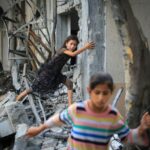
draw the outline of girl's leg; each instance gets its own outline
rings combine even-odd
[[[32,92],[32,89],[30,88],[28,89],[27,89],[22,92],[16,97],[16,101],[21,101],[22,99],[23,98],[27,95]]]
[[[72,104],[73,90],[73,84],[71,80],[67,79],[66,80],[64,84],[67,86],[68,92],[67,90],[68,98],[68,105],[70,106]]]
[[[67,91],[68,97],[68,105],[69,107],[72,103],[73,91],[74,90],[69,90]]]

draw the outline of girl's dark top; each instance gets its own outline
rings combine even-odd
[[[43,94],[43,93],[54,92],[60,83],[65,83],[67,77],[61,73],[61,71],[63,67],[66,63],[71,57],[71,56],[66,55],[64,52],[65,48],[63,48],[59,50],[53,58],[46,63],[42,65],[43,66],[39,69],[37,78],[34,81],[31,87],[33,91],[33,92],[37,92]]]

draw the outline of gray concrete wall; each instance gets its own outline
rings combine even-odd
[[[122,43],[120,37],[118,33],[117,27],[113,18],[113,13],[111,9],[111,3],[110,1],[106,1],[106,71],[111,73],[113,77],[115,82],[118,83],[124,83],[124,70],[123,55],[123,48]]]
[[[9,71],[10,69],[10,65],[11,65],[9,60],[7,59],[9,59],[8,54],[8,38],[6,32],[3,32],[2,35],[2,60],[3,68],[5,71]]]
[[[56,50],[60,48],[63,44],[64,41],[69,34],[70,36],[70,19],[69,15],[61,14],[60,13],[57,17],[57,28],[56,33],[57,31],[56,40]]]
[[[86,51],[81,56],[77,57],[80,58],[81,68],[81,87],[83,95],[83,98],[86,99],[88,98],[87,89],[86,87],[88,86],[90,76],[96,72],[106,70],[104,69],[105,43],[105,26],[104,1],[102,0],[98,0],[92,1],[88,0],[83,0],[82,3],[79,23],[80,30],[79,35],[80,39],[82,39],[82,43],[78,46],[83,46],[84,43],[88,41],[94,41],[96,45],[95,46],[94,50],[90,50]]]
[[[106,65],[106,71],[110,73],[113,77],[115,85],[115,89],[113,95],[111,99],[111,103],[113,101],[117,92],[120,87],[124,87],[125,88],[125,75],[124,70],[125,70],[123,58],[123,47],[122,42],[118,33],[118,30],[115,22],[113,18],[113,13],[111,7],[111,3],[110,1],[106,1],[106,53],[105,58],[106,56],[106,62],[105,67]],[[117,102],[117,107],[123,116],[125,116],[125,110],[123,106],[125,105],[124,101],[125,93],[125,89],[124,89],[123,93],[122,93],[118,103]]]
[[[150,28],[149,30],[150,24],[150,19],[149,15],[150,11],[150,0],[130,0],[130,3],[134,12],[135,17],[136,17],[140,24],[143,31],[144,35],[147,39],[148,41],[149,46],[150,44]]]
[[[85,44],[84,43],[88,41],[88,21],[89,11],[88,4],[86,0],[83,0],[81,6],[82,4],[81,9],[79,13],[80,15],[79,14],[80,19],[79,20],[79,26],[80,30],[78,36],[79,34],[79,40],[83,42],[81,42],[79,43],[79,47],[81,47]],[[89,78],[89,72],[88,72],[89,70],[87,58],[89,53],[85,52],[83,53],[82,54],[78,56],[78,63],[80,66],[79,65],[81,72],[80,77],[79,81],[80,79],[80,88],[83,98],[87,98],[86,91],[87,93],[86,89]],[[85,7],[82,7],[83,6]]]
[[[111,8],[111,2],[108,0],[106,2],[106,71],[110,72],[112,74],[115,81],[115,82],[120,83],[124,83],[124,72],[125,68],[123,58],[123,49],[121,41],[113,18],[113,14]],[[148,14],[149,14],[150,6],[150,1],[148,0],[130,0],[130,3],[132,7],[134,13],[141,26],[141,28],[143,31],[144,35],[147,39],[148,41],[149,46],[150,44],[150,32],[149,28],[150,24],[150,18]]]
[[[0,62],[2,62],[2,32],[0,32]]]
[[[113,18],[113,14],[111,8],[111,2],[108,0],[106,2],[106,71],[110,72],[112,75],[116,84],[116,88],[118,88],[121,86],[125,86],[125,71],[124,56],[123,48],[121,40],[119,36],[117,28]],[[142,32],[143,30],[144,35],[147,39],[148,40],[148,44],[150,44],[150,32],[149,28],[150,24],[150,19],[148,15],[150,11],[150,1],[148,0],[130,0],[130,3],[133,10],[135,16],[139,22],[141,27]],[[119,104],[119,108],[122,114],[125,114],[125,110],[122,109],[124,104],[124,97],[125,93],[123,93],[123,98],[120,102]]]
[[[2,61],[3,69],[7,71],[10,69],[10,64],[8,60],[8,40],[7,35],[5,31],[5,27],[3,23],[3,29],[0,29],[1,34],[0,32],[0,39],[1,37],[0,42],[0,50],[1,48],[0,53],[0,61]],[[0,0],[0,5],[3,9],[4,12],[8,10],[10,6],[7,1]]]

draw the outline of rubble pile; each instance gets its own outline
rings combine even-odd
[[[27,70],[26,73],[22,72],[21,71],[22,75],[18,76],[21,78],[18,80],[12,80],[13,76],[9,75],[10,80],[8,88],[6,84],[0,84],[3,90],[5,86],[7,89],[0,95],[0,141],[1,141],[7,137],[11,139],[9,143],[5,144],[7,142],[0,142],[0,148],[6,150],[12,149],[13,150],[36,150],[61,150],[66,149],[67,139],[71,128],[68,126],[64,126],[60,128],[56,127],[45,131],[36,137],[34,138],[29,138],[25,136],[27,129],[31,126],[35,126],[45,121],[49,117],[55,113],[57,113],[68,107],[67,92],[67,88],[62,84],[60,84],[57,90],[53,93],[48,93],[44,95],[40,95],[39,93],[35,93],[27,95],[21,102],[16,102],[16,98],[17,94],[30,86],[32,82],[35,77],[35,73],[30,70]],[[19,90],[14,88],[14,86],[17,83],[21,87]],[[69,70],[69,74],[71,77],[74,72]],[[1,83],[5,81],[2,77],[1,79]],[[76,99],[76,94],[74,93],[74,99]],[[11,90],[12,88],[13,86],[13,90]]]

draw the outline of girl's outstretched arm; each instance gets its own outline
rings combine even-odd
[[[58,126],[63,124],[63,122],[61,122],[59,118],[59,114],[55,114],[55,115],[49,118],[45,123],[40,125],[36,127],[30,127],[27,132],[26,135],[29,137],[33,137],[37,135],[43,131],[48,128],[50,128],[54,126]]]
[[[89,42],[87,43],[81,48],[73,52],[68,50],[65,50],[64,53],[68,55],[73,57],[79,54],[88,49],[93,49],[95,47],[95,43],[93,42]]]

